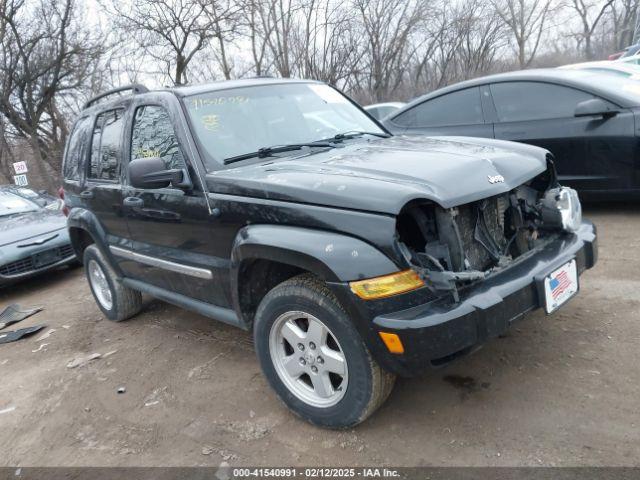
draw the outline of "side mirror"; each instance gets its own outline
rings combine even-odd
[[[170,185],[181,188],[186,188],[190,186],[185,171],[181,169],[166,169],[164,161],[158,157],[147,157],[145,158],[138,158],[131,161],[128,166],[129,179],[132,186],[136,188],[147,189],[156,189],[169,187]]]
[[[615,115],[619,112],[606,103],[602,100],[597,98],[586,100],[577,104],[574,115],[575,117],[600,116],[607,118]]]

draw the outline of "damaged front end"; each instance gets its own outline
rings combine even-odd
[[[548,170],[526,183],[506,193],[446,209],[430,201],[413,201],[403,208],[397,219],[397,241],[404,258],[422,278],[429,289],[438,296],[450,293],[456,303],[460,301],[459,290],[474,283],[481,281],[538,251],[565,231],[576,231],[581,225],[581,209],[577,194],[574,190],[558,185],[552,164]]]

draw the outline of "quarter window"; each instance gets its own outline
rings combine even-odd
[[[78,120],[69,139],[65,156],[63,170],[64,179],[75,180],[79,179],[80,166],[87,150],[88,131],[90,132],[91,117],[85,117]]]
[[[171,120],[167,111],[161,106],[143,106],[136,110],[132,133],[131,154],[131,160],[146,157],[159,157],[164,161],[167,169],[186,169],[184,158],[179,146]]]
[[[426,101],[412,108],[396,118],[393,122],[401,126],[412,128],[483,124],[484,122],[478,86],[443,95],[434,99]]]
[[[124,110],[120,109],[102,113],[97,117],[93,132],[91,158],[89,169],[89,178],[93,179],[111,181],[117,180],[120,172],[120,168],[122,153],[122,132],[124,120]]]
[[[490,86],[498,117],[500,122],[508,122],[573,117],[577,104],[585,100],[592,99],[593,95],[571,88],[547,83],[535,82],[510,82],[506,83],[497,83]]]

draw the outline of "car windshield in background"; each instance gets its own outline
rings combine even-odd
[[[208,170],[219,169],[225,160],[274,146],[308,143],[331,138],[342,133],[368,132],[381,135],[386,134],[370,118],[336,90],[324,84],[306,83],[288,83],[277,85],[259,86],[217,91],[185,97],[185,103],[195,134],[204,150]]]
[[[0,217],[17,214],[25,213],[39,210],[38,205],[22,197],[12,193],[0,191]]]
[[[612,69],[601,67],[586,67],[583,69],[592,72],[610,75],[615,75],[624,78],[629,78],[633,76],[636,80],[634,72]]]
[[[593,73],[592,81],[594,85],[598,85],[599,88],[603,88],[615,94],[622,94],[637,105],[640,105],[640,83],[636,76],[626,77],[615,75],[607,74],[600,72],[595,72],[591,71],[588,73]]]

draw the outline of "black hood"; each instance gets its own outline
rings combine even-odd
[[[398,136],[387,139],[355,140],[340,148],[254,164],[211,173],[206,177],[211,192],[330,206],[392,214],[397,214],[406,203],[417,198],[430,199],[446,208],[467,203],[509,191],[544,171],[547,167],[546,150],[518,143],[477,138],[451,137]]]
[[[6,216],[0,216],[0,247],[14,243],[23,244],[26,246],[33,242],[45,240],[50,236],[55,235],[57,231],[66,228],[66,218],[61,211],[57,210],[54,211],[50,210],[40,209],[36,211]]]

